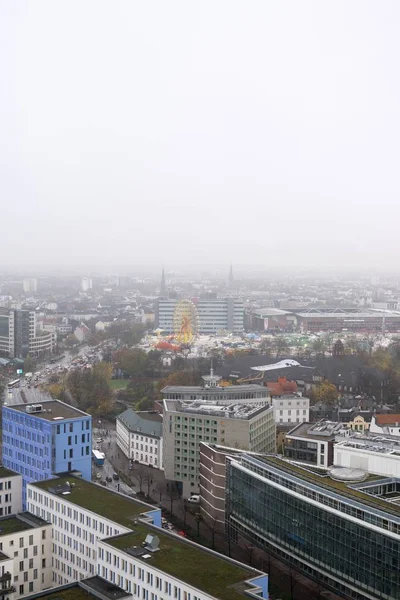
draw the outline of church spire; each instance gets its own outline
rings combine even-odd
[[[228,285],[230,287],[232,287],[234,283],[233,268],[231,263],[229,272]]]
[[[161,283],[160,286],[160,297],[165,298],[167,295],[167,291],[165,277],[164,266],[162,269]]]

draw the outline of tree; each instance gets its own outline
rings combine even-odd
[[[281,357],[289,351],[289,345],[287,339],[281,336],[280,336],[275,339],[274,344],[276,355],[277,358]]]
[[[139,490],[140,494],[143,494],[143,484],[147,482],[148,481],[147,476],[148,475],[147,470],[144,465],[140,464],[138,464],[138,465],[134,467],[133,474],[133,476],[137,481],[139,485]]]
[[[132,377],[142,377],[148,365],[148,361],[146,353],[142,350],[137,348],[131,349],[125,348],[116,352],[113,357],[115,367],[121,370],[125,376]]]
[[[24,360],[24,371],[25,373],[34,372],[36,369],[37,361],[33,358],[28,354],[28,355]]]
[[[319,338],[317,338],[313,343],[312,345],[313,349],[317,355],[321,355],[324,356],[326,351],[326,345],[323,339]]]
[[[154,489],[155,491],[159,496],[159,502],[161,505],[163,495],[165,494],[167,490],[166,487],[165,483],[162,481],[158,481],[156,484]]]
[[[212,519],[208,519],[204,520],[204,522],[207,527],[210,530],[211,534],[212,548],[214,551],[215,547],[215,536],[217,532],[218,528],[218,523],[217,519],[213,518]]]
[[[108,413],[111,408],[113,395],[110,385],[112,366],[106,363],[98,363],[91,369],[83,369],[72,371],[68,376],[66,382],[66,387],[74,398],[79,408],[89,412],[94,415],[103,416]]]
[[[320,402],[332,405],[336,403],[338,399],[338,392],[336,388],[332,383],[327,380],[325,380],[317,384],[315,389],[314,396],[316,402]]]

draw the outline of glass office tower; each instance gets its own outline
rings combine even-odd
[[[372,494],[389,489],[389,480],[380,481],[367,495],[366,491],[371,484],[370,480],[350,486],[346,483],[332,480],[327,473],[323,476],[273,457],[261,459],[246,455],[227,459],[226,514],[227,526],[233,536],[243,535],[262,548],[272,551],[281,558],[344,597],[360,600],[394,600],[400,598],[400,507]]]

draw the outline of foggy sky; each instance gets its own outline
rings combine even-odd
[[[127,0],[1,0],[0,15],[0,266],[63,268],[72,266],[121,269],[158,265],[223,264],[328,267],[397,267],[400,247],[399,233],[400,41],[400,5],[399,1],[335,0],[317,1],[225,0]]]

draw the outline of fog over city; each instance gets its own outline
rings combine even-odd
[[[398,232],[400,93],[398,73],[400,8],[399,2],[335,1],[242,2],[234,0],[127,2],[37,0],[33,2],[5,0],[0,6],[0,199],[2,219],[0,250],[3,268],[70,269],[159,269],[162,262],[174,268],[196,265],[235,265],[295,269],[396,269],[400,246]]]

